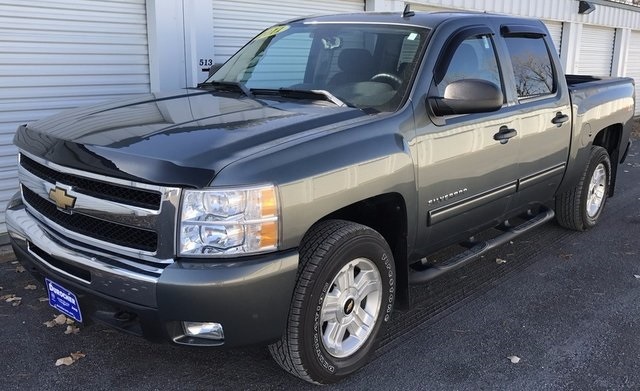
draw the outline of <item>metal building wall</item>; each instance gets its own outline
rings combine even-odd
[[[584,25],[582,32],[582,38],[580,43],[578,60],[576,62],[576,70],[578,74],[598,76],[610,76],[613,58],[616,29],[590,25]]]
[[[0,109],[0,234],[6,232],[4,213],[6,202],[17,189],[16,154],[12,141],[17,126],[58,112],[65,109],[133,94],[149,92],[149,64],[145,0],[108,1],[104,0],[2,0],[0,4]]]
[[[578,1],[574,0],[411,0],[411,4],[419,4],[438,7],[457,9],[462,9],[493,12],[531,17],[546,20],[583,23],[610,27],[640,29],[640,8],[628,6],[621,6],[611,2],[609,6],[606,1],[591,1],[596,3],[596,11],[587,15],[578,14]]]
[[[316,14],[345,12],[364,11],[365,0],[282,0],[278,1],[262,0],[240,0],[236,1],[212,0],[213,14],[213,32],[214,58],[216,63],[224,62],[255,35],[265,28],[282,21],[292,18]]]
[[[640,116],[640,31],[632,31],[629,43],[629,49],[627,54],[626,75],[635,79],[636,91],[636,103],[635,114]]]

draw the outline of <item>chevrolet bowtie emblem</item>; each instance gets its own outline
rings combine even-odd
[[[76,198],[67,194],[67,190],[63,188],[57,186],[49,191],[49,198],[54,201],[56,205],[59,209],[66,210],[72,209],[75,206]]]

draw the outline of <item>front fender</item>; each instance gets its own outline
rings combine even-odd
[[[413,114],[409,109],[383,118],[374,115],[370,120],[348,129],[332,129],[292,145],[279,146],[240,160],[224,168],[213,181],[214,186],[246,184],[271,183],[278,184],[281,210],[281,245],[283,249],[298,247],[304,235],[313,224],[335,211],[355,203],[381,194],[398,193],[404,198],[407,211],[416,211],[417,199],[414,165],[409,146],[414,131]],[[407,221],[409,235],[407,243],[413,243],[416,214],[408,214]]]

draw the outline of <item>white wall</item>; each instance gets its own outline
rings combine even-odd
[[[212,15],[211,0],[147,0],[148,30],[150,61],[151,91],[173,90],[195,85],[206,78],[207,73],[200,64],[200,60],[206,60],[212,57],[213,52],[212,31]]]

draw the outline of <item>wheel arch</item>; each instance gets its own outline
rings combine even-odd
[[[609,187],[609,197],[613,196],[616,182],[618,165],[620,158],[621,141],[623,133],[623,124],[613,124],[599,131],[594,138],[592,145],[602,147],[606,149],[610,157],[611,165],[611,175]]]
[[[396,282],[397,286],[396,299],[396,305],[405,308],[408,304],[408,273],[407,250],[408,219],[406,201],[400,193],[392,192],[374,196],[351,204],[333,212],[319,219],[312,227],[323,221],[336,219],[349,221],[367,226],[379,232],[387,242],[392,252],[396,269]]]

